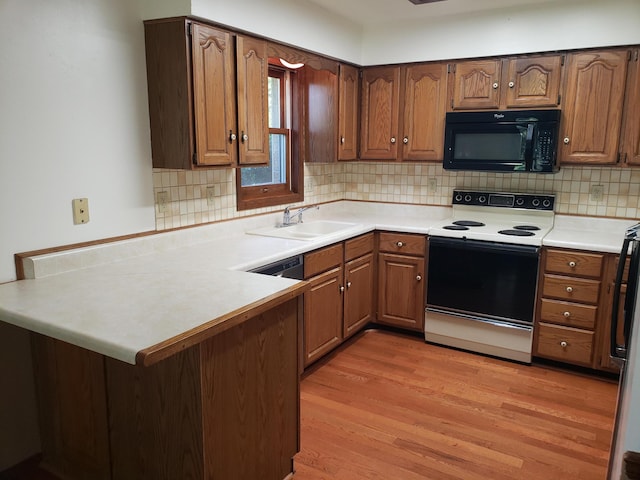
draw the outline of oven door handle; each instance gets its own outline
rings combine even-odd
[[[439,246],[437,245],[476,251],[507,253],[516,255],[537,257],[539,253],[539,247],[527,245],[507,244],[475,240],[440,237],[431,236],[429,239],[429,245]]]

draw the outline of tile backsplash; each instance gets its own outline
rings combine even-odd
[[[466,188],[513,192],[547,193],[556,194],[556,213],[635,219],[640,217],[640,168],[578,167],[565,167],[555,174],[468,172],[445,171],[440,164],[431,164],[354,162],[330,164],[304,164],[305,204],[322,203],[341,199],[431,205],[450,205],[453,188]],[[156,201],[156,229],[161,230],[281,210],[281,206],[241,211],[236,211],[235,180],[235,169],[222,169],[192,172],[179,170],[153,169],[154,197]],[[166,192],[167,202],[160,206],[157,201],[159,192]],[[602,190],[601,198],[593,194],[592,190]]]

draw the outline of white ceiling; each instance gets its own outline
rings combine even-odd
[[[492,10],[516,8],[519,6],[566,2],[568,0],[447,0],[419,5],[415,5],[408,0],[307,0],[333,13],[346,18],[359,25],[367,26],[413,19],[438,17],[451,15],[472,14],[476,12],[483,12]]]

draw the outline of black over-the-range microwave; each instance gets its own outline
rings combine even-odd
[[[449,170],[461,170],[552,173],[558,171],[557,153],[560,116],[560,109],[548,110],[495,111],[479,112],[451,112],[446,114],[445,143],[443,167]]]

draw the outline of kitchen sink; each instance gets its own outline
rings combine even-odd
[[[340,234],[362,226],[362,224],[332,221],[317,220],[314,221],[299,223],[287,226],[282,226],[268,227],[254,230],[247,232],[248,234],[299,240],[305,240],[309,241]]]

